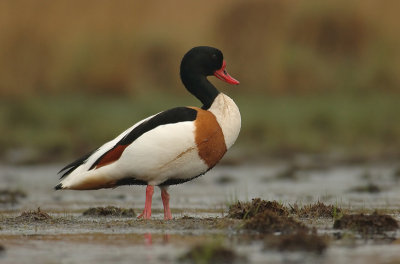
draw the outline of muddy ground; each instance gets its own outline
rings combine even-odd
[[[153,200],[153,219],[149,221],[139,220],[134,216],[140,214],[144,206],[145,188],[137,186],[95,191],[54,191],[53,187],[58,183],[57,172],[62,165],[36,166],[0,166],[0,263],[184,263],[389,263],[400,263],[400,232],[398,226],[400,219],[400,174],[397,164],[356,165],[352,164],[323,164],[302,159],[299,163],[274,162],[251,164],[221,164],[204,176],[188,183],[170,188],[171,198],[170,202],[174,219],[170,221],[163,220],[160,192],[156,189]]]

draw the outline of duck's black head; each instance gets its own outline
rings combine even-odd
[[[200,47],[195,47],[188,51],[184,56],[181,63],[180,70],[181,79],[187,90],[197,97],[203,104],[203,108],[206,109],[210,107],[215,98],[220,93],[205,77],[213,75],[222,80],[231,84],[239,84],[239,82],[230,76],[225,70],[226,64],[223,58],[222,52],[216,48],[204,46],[198,46]]]

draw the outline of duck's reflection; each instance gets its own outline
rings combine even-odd
[[[146,246],[151,246],[153,243],[153,238],[151,233],[145,233],[144,236],[144,242]],[[170,234],[166,233],[165,233],[163,234],[162,235],[162,244],[168,244],[170,241]]]
[[[145,233],[144,236],[144,241],[146,246],[148,246],[152,245],[152,237],[151,233]]]

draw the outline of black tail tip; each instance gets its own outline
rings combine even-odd
[[[58,190],[62,189],[62,184],[61,183],[59,184],[53,188],[56,190]]]

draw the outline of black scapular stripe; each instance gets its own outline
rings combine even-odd
[[[176,107],[160,113],[156,115],[152,118],[146,121],[139,125],[135,128],[133,130],[117,143],[117,145],[128,145],[145,133],[161,125],[171,124],[188,121],[194,121],[197,116],[197,110],[191,108],[185,107]],[[170,133],[174,133],[171,130]]]
[[[109,150],[112,150],[119,145],[129,145],[138,138],[145,133],[161,125],[163,125],[195,120],[197,116],[197,110],[191,108],[185,107],[177,107],[162,112],[156,115],[150,119],[142,123],[136,127],[129,133],[124,137],[112,148]],[[59,173],[64,172],[61,179],[69,174],[78,167],[86,162],[87,160],[95,151],[94,151],[87,154],[68,165],[62,169]],[[89,170],[94,169],[101,160],[108,152],[106,152],[95,161],[92,165]],[[169,132],[173,134],[173,131]]]
[[[111,150],[115,148],[120,145],[128,145],[130,144],[145,133],[161,125],[171,124],[176,123],[187,121],[194,121],[197,116],[197,111],[194,109],[186,107],[177,107],[160,113],[156,115],[152,118],[142,123],[136,127],[128,134],[119,141]],[[97,165],[107,153],[107,151],[93,163],[89,170],[94,169]],[[173,133],[173,131],[170,132]]]

